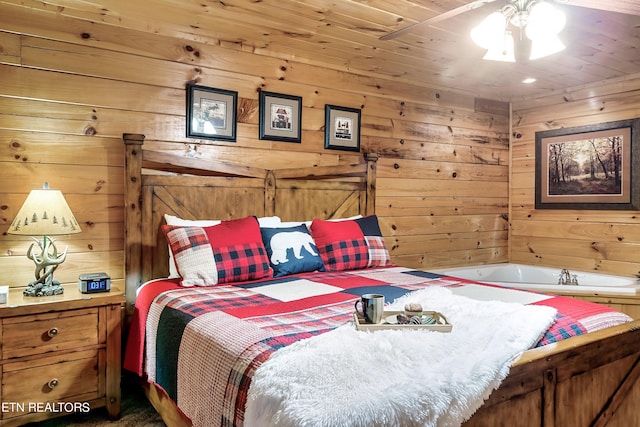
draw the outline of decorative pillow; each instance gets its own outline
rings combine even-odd
[[[368,246],[361,228],[354,220],[343,221],[335,222],[317,219],[313,219],[311,226],[311,232],[327,271],[337,271],[366,268],[369,262],[368,255]]]
[[[223,221],[218,225],[206,227],[162,225],[162,230],[166,237],[177,267],[183,286],[206,286],[229,282],[250,280],[272,276],[273,272],[269,264],[266,250],[263,245],[258,222],[255,217],[248,217],[243,219]]]
[[[334,271],[391,265],[391,260],[383,239],[376,215],[338,222],[318,220],[314,220],[311,227],[311,231],[322,258],[328,271]]]
[[[385,266],[391,265],[391,258],[384,242],[381,231],[379,227],[378,219],[376,215],[371,215],[354,220],[359,225],[362,230],[369,249],[368,248],[369,262],[368,267]]]
[[[205,219],[201,220],[189,220],[168,214],[164,214],[164,218],[167,225],[187,226],[206,227],[220,224],[223,220],[209,220]],[[262,217],[258,218],[259,226],[274,227],[281,223],[279,216],[272,216],[270,217]],[[176,267],[172,252],[169,247],[169,265],[168,263],[169,271],[169,278],[180,277]]]
[[[314,241],[309,231],[305,225],[297,225],[299,226],[272,228],[261,227],[262,239],[266,249],[272,267],[274,272],[274,277],[279,277],[291,274],[318,270],[323,271],[324,265]]]

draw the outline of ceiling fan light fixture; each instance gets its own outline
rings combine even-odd
[[[506,27],[510,24],[524,31],[533,44],[530,59],[535,59],[550,55],[566,48],[557,36],[566,24],[566,18],[563,12],[546,2],[539,0],[510,0],[508,4],[499,11],[493,12],[471,31],[471,38],[480,47],[488,50],[483,59],[515,62],[513,37]]]

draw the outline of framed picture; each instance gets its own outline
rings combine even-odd
[[[360,151],[360,125],[361,109],[342,107],[327,104],[325,107],[325,148],[352,151]]]
[[[640,210],[640,148],[639,143],[640,119],[627,120],[570,128],[536,132],[535,137],[535,209],[623,209]]]
[[[187,92],[187,110],[186,114],[187,122],[187,137],[232,141],[236,141],[236,133],[237,125],[236,121],[237,103],[237,93],[238,92],[195,85],[188,85]]]
[[[301,143],[301,131],[302,97],[261,91],[259,99],[259,139],[264,140],[272,140]]]

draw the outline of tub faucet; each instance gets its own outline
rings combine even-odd
[[[577,275],[572,275],[568,269],[562,269],[560,273],[560,274],[558,282],[559,285],[578,285]]]

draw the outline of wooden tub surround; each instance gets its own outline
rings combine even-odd
[[[327,218],[374,213],[375,204],[376,156],[368,156],[357,164],[325,168],[287,169],[267,171],[240,163],[233,164],[204,161],[143,149],[144,136],[139,134],[124,134],[126,163],[126,281],[128,302],[134,302],[136,288],[143,282],[153,278],[166,276],[167,253],[166,244],[157,232],[165,213],[192,219],[228,219],[251,215],[261,216],[276,215],[287,221],[319,217]],[[465,426],[573,427],[590,426],[627,427],[640,425],[640,383],[636,381],[640,373],[640,320],[527,351],[513,364],[509,375]],[[162,392],[149,383],[146,387],[148,398],[170,426],[191,424]]]

